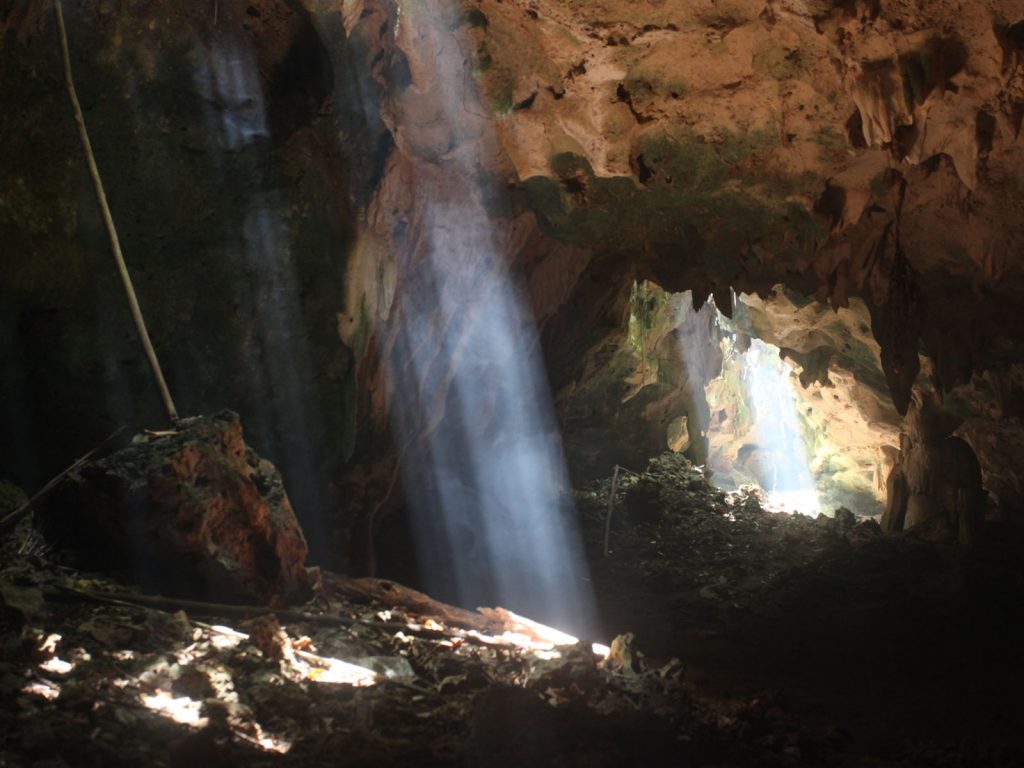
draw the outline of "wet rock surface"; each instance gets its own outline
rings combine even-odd
[[[81,566],[116,574],[133,583],[170,594],[193,594],[263,603],[296,596],[307,587],[304,566],[308,548],[276,468],[245,444],[238,415],[226,410],[214,416],[184,419],[175,430],[140,435],[127,447],[106,458],[97,460],[66,476],[38,511],[36,519],[47,540]]]

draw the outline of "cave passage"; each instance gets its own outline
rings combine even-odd
[[[868,309],[858,300],[836,313],[826,312],[805,297],[777,285],[763,296],[735,293],[733,318],[721,314],[712,297],[694,303],[692,292],[667,293],[651,282],[633,286],[628,341],[621,347],[615,367],[623,378],[605,377],[610,400],[618,390],[626,394],[605,418],[608,444],[633,446],[626,468],[640,472],[648,460],[667,448],[704,468],[707,478],[723,492],[757,489],[765,509],[816,516],[844,506],[862,518],[881,514],[885,498],[884,479],[892,469],[900,416],[885,405],[879,351],[868,334]],[[579,445],[578,427],[570,422],[566,434],[567,445]],[[628,412],[632,423],[624,429],[622,420],[614,417],[616,407]],[[598,463],[598,474],[609,470]]]
[[[723,378],[732,378],[737,382],[742,403],[738,412],[735,439],[742,441],[736,457],[732,460],[720,451],[711,455],[708,460],[718,484],[725,490],[735,490],[737,477],[761,487],[766,509],[777,511],[796,511],[816,517],[822,510],[810,469],[809,450],[806,425],[801,417],[799,398],[796,388],[799,384],[792,365],[780,357],[779,349],[759,339],[751,340],[746,351],[738,350],[734,332],[723,338],[724,352]],[[722,421],[716,420],[710,429],[721,429]]]

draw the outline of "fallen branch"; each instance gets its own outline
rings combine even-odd
[[[88,167],[111,244],[113,254],[127,297],[132,316],[155,382],[163,402],[170,424],[176,424],[179,418],[150,338],[121,249],[118,236],[102,183],[73,79],[67,35],[63,16],[61,0],[54,0],[64,66],[64,76]]]
[[[494,641],[482,640],[464,632],[430,628],[421,624],[365,620],[342,616],[307,613],[290,609],[280,609],[272,607],[213,603],[148,595],[121,593],[102,593],[62,586],[56,591],[48,591],[43,595],[49,599],[65,600],[69,598],[113,605],[148,608],[169,613],[181,611],[188,613],[216,618],[224,617],[241,618],[272,614],[280,621],[291,623],[310,623],[325,626],[362,626],[390,633],[400,632],[410,635],[432,639],[469,641],[487,645],[495,645]]]
[[[362,625],[378,627],[385,629],[406,631],[410,628],[405,624],[394,623],[372,622],[340,616],[307,613],[290,609],[280,609],[264,606],[211,603],[149,595],[122,593],[103,593],[61,586],[61,592],[95,602],[136,607],[145,607],[167,612],[183,611],[213,617],[228,617],[241,618],[268,614],[272,614],[280,620],[294,623],[305,622],[333,626],[343,626]]]
[[[523,633],[542,640],[531,628],[522,626],[524,619],[501,609],[493,609],[490,616],[477,616],[476,624],[483,623],[488,629],[448,629],[438,624],[437,628],[428,627],[426,621],[434,617],[423,617],[423,624],[365,620],[324,614],[312,614],[294,610],[257,606],[212,603],[148,595],[121,593],[102,593],[62,586],[54,590],[44,590],[44,597],[55,601],[84,600],[105,604],[133,607],[142,607],[169,613],[178,611],[215,618],[227,617],[242,618],[271,614],[280,621],[290,623],[306,623],[344,627],[361,626],[389,633],[400,633],[434,640],[467,642],[483,646],[522,649],[523,645],[501,636],[504,631]],[[433,604],[442,605],[427,598]],[[517,620],[510,622],[508,616]]]
[[[4,535],[25,516],[41,501],[52,492],[55,487],[68,475],[78,469],[86,463],[124,431],[126,427],[122,426],[110,435],[94,448],[73,463],[48,482],[24,504],[4,517],[0,521],[0,535]]]
[[[349,598],[397,607],[414,614],[438,619],[443,623],[490,634],[499,634],[509,628],[502,623],[482,614],[440,602],[423,593],[389,580],[367,577],[353,579],[325,572],[322,576],[322,584],[327,590],[343,594]]]

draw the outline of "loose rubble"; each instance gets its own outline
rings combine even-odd
[[[554,646],[527,622],[503,610],[471,611],[445,606],[400,584],[316,572],[312,599],[289,608],[242,608],[153,598],[115,579],[67,567],[27,521],[3,541],[0,576],[0,766],[454,765],[876,766],[1021,765],[1024,751],[1015,730],[1020,663],[981,645],[965,646],[964,618],[990,636],[999,622],[1009,649],[1020,610],[1021,568],[992,548],[955,562],[932,543],[909,535],[885,536],[873,520],[858,520],[846,512],[818,518],[764,512],[755,493],[725,494],[709,486],[699,471],[675,455],[655,459],[644,474],[619,478],[608,557],[601,556],[610,480],[577,493],[609,649],[597,649],[587,641]],[[958,696],[957,729],[926,720]]]
[[[742,745],[740,764],[885,765],[1024,765],[1024,744],[1015,725],[1024,715],[1017,691],[1024,678],[1024,666],[1011,640],[1024,626],[1024,566],[1018,556],[1022,542],[1009,531],[993,526],[973,550],[918,534],[885,535],[876,519],[840,508],[817,517],[764,511],[756,488],[728,494],[713,487],[696,467],[674,453],[654,458],[641,475],[620,474],[609,534],[609,556],[601,556],[611,480],[603,480],[577,493],[602,619],[606,627],[628,626],[638,645],[654,658],[681,657],[698,703],[718,713],[714,739]]]

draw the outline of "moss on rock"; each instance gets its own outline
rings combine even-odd
[[[658,129],[640,135],[634,149],[638,174],[632,177],[598,177],[584,157],[566,151],[551,158],[552,177],[533,177],[520,184],[530,206],[549,235],[569,242],[612,249],[635,250],[648,246],[674,250],[677,259],[702,267],[712,279],[727,285],[741,271],[740,257],[754,242],[780,256],[809,258],[816,241],[828,234],[823,224],[801,204],[778,193],[804,189],[808,180],[774,168],[767,154],[779,144],[777,138],[767,133],[728,134],[713,142],[687,129]]]

